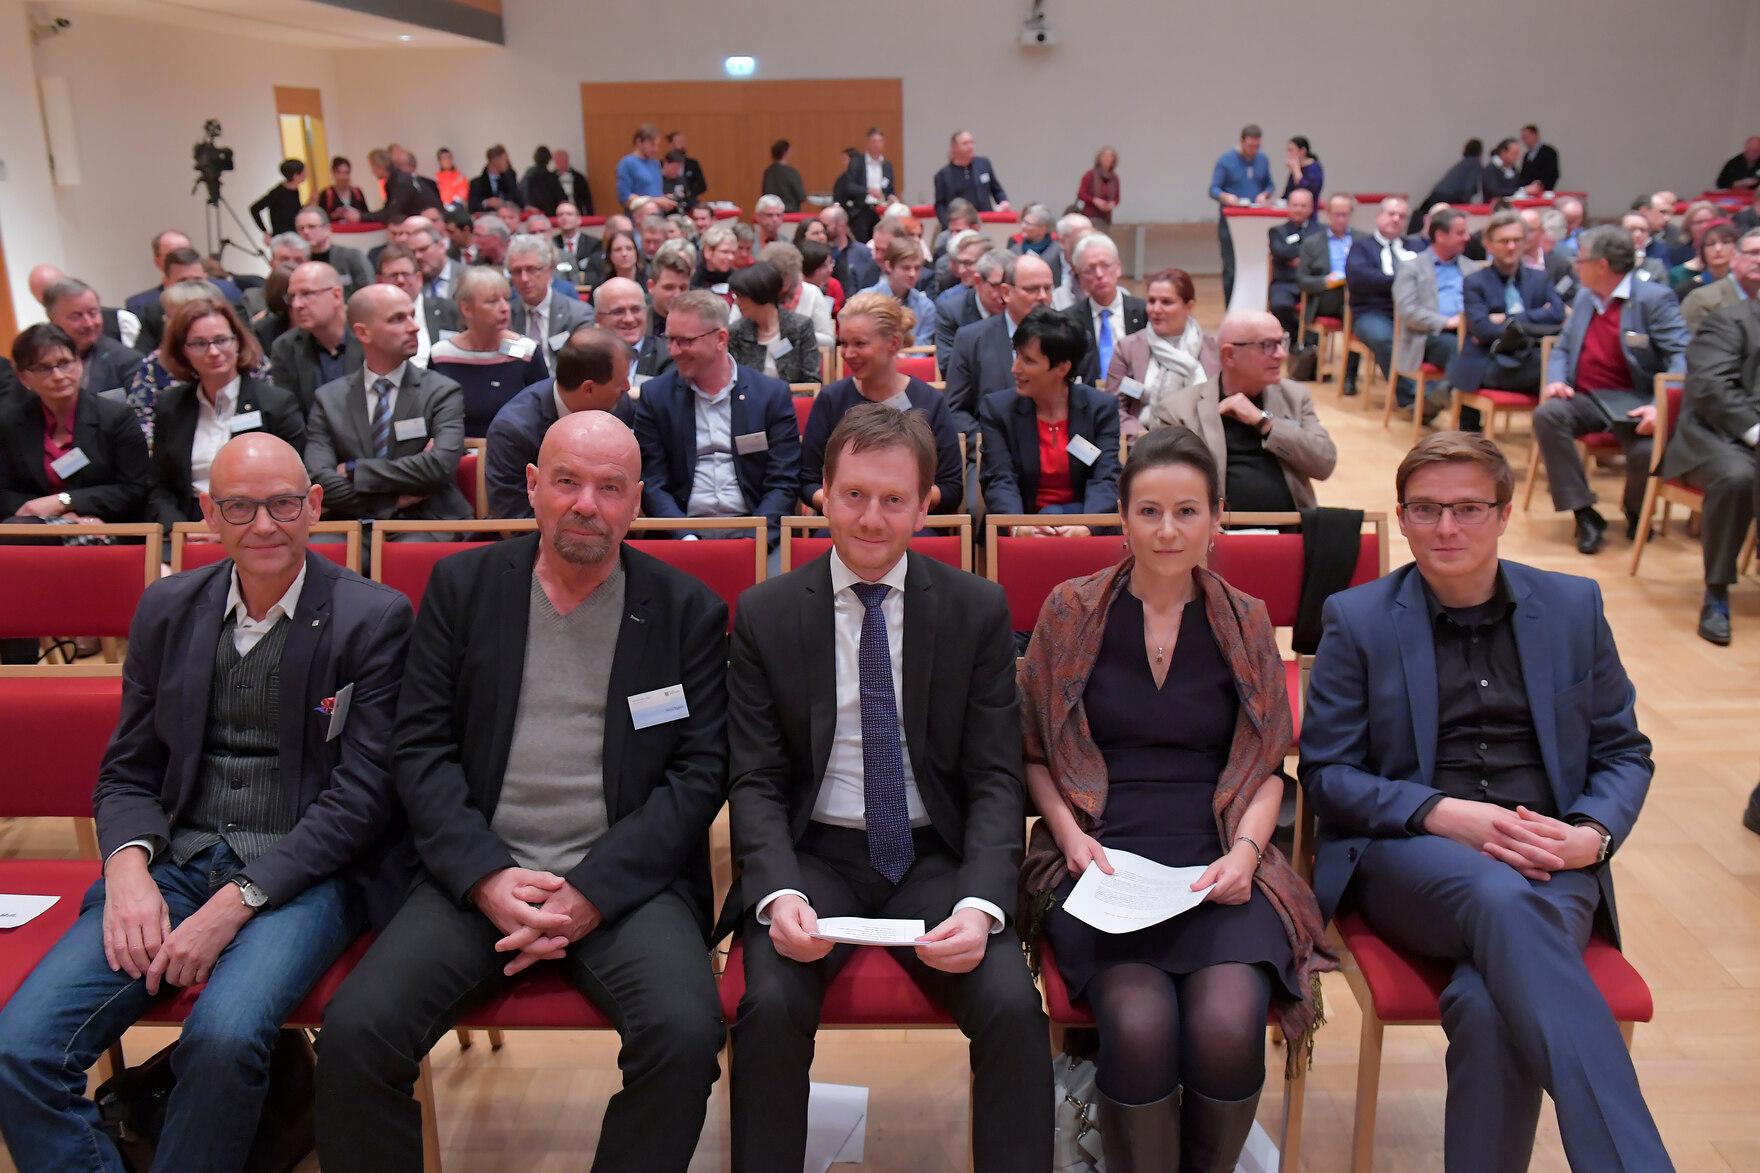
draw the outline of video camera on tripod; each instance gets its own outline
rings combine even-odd
[[[208,119],[204,125],[204,138],[193,146],[194,167],[198,174],[198,180],[192,187],[192,194],[203,185],[207,186],[209,204],[216,204],[221,201],[221,173],[235,169],[234,153],[232,148],[219,146],[216,142],[222,133],[221,123],[216,119]]]

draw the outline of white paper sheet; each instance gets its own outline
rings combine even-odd
[[[56,904],[61,897],[52,895],[34,895],[0,894],[0,929],[17,928],[29,922]]]
[[[1154,925],[1189,910],[1202,902],[1208,890],[1192,891],[1191,886],[1206,870],[1201,867],[1171,868],[1127,851],[1108,849],[1105,854],[1115,873],[1109,876],[1091,862],[1064,904],[1067,913],[1106,933],[1127,933]]]
[[[810,1086],[806,1155],[803,1173],[826,1173],[832,1163],[860,1163],[864,1161],[865,1130],[869,1091],[866,1087],[827,1084],[814,1082]]]
[[[927,933],[924,920],[885,919],[850,917],[821,918],[818,922],[818,932],[812,934],[814,938],[843,943],[889,946],[912,946]]]

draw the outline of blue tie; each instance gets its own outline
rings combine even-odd
[[[378,398],[372,425],[372,438],[376,457],[383,459],[389,456],[391,429],[391,411],[390,394],[392,387],[390,379],[380,378],[374,383],[374,390]]]
[[[864,776],[865,818],[871,867],[891,882],[897,884],[915,860],[906,798],[902,748],[887,629],[882,602],[891,588],[882,583],[856,583],[851,588],[865,609],[858,654]]]
[[[1099,372],[1102,379],[1106,377],[1113,351],[1114,343],[1109,311],[1102,309],[1099,336]]]

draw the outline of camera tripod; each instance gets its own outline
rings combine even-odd
[[[207,255],[224,264],[224,250],[230,247],[256,257],[266,263],[268,259],[260,247],[254,244],[255,234],[221,193],[219,176],[200,176],[191,191],[192,196],[200,187],[207,186],[207,197],[204,215]],[[221,213],[223,208],[245,236],[247,243],[242,244],[226,236]]]

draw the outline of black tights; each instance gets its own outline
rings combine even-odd
[[[1098,1088],[1118,1104],[1141,1105],[1162,1100],[1183,1085],[1210,1099],[1233,1102],[1251,1096],[1264,1083],[1264,1035],[1272,982],[1267,972],[1256,964],[1224,963],[1175,977],[1149,964],[1127,963],[1102,968],[1089,982],[1085,994],[1097,1017],[1100,1042],[1097,1077]]]

